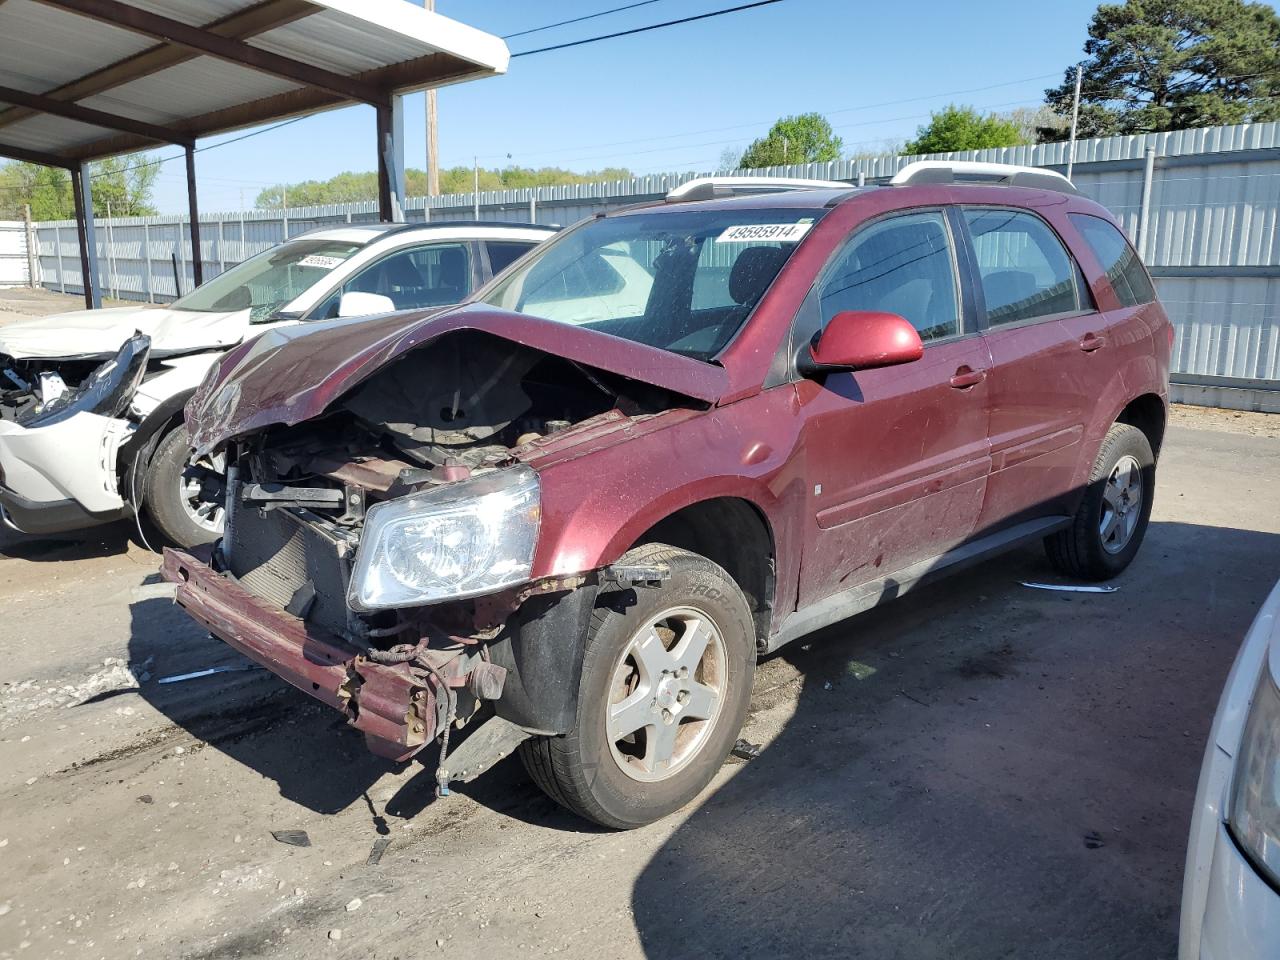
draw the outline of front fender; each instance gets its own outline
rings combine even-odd
[[[788,565],[784,556],[787,545],[798,541],[790,534],[803,505],[803,483],[792,458],[798,420],[794,407],[794,390],[785,385],[621,441],[573,458],[535,467],[541,478],[543,519],[534,565],[534,577],[579,573],[613,563],[658,521],[691,504],[722,497],[745,499],[761,511],[774,532],[778,547],[779,578]]]

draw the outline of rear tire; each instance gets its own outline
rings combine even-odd
[[[198,522],[184,492],[190,454],[190,443],[185,425],[179,424],[163,436],[152,455],[142,480],[143,507],[163,537],[170,543],[179,547],[190,547],[211,542],[220,536],[221,523],[214,527]]]
[[[1056,569],[1066,575],[1085,580],[1104,580],[1116,576],[1126,568],[1136,555],[1146,532],[1152,507],[1155,478],[1155,459],[1145,434],[1133,425],[1117,423],[1111,426],[1102,443],[1084,496],[1070,527],[1047,537],[1044,542],[1047,556]]]
[[[668,564],[672,576],[660,586],[600,594],[586,640],[575,727],[565,736],[532,738],[521,745],[520,754],[530,776],[549,796],[576,814],[609,828],[628,829],[651,823],[683,807],[706,787],[726,758],[744,722],[749,705],[755,666],[755,627],[745,595],[722,568],[698,554],[660,544],[648,544],[628,552],[626,562]]]

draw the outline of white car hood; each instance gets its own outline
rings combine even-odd
[[[0,353],[18,359],[106,359],[114,356],[129,337],[139,331],[151,337],[151,355],[155,357],[228,347],[240,342],[250,331],[248,308],[232,312],[197,312],[158,307],[125,307],[107,309],[76,311],[0,324]]]

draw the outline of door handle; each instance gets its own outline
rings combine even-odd
[[[1106,337],[1091,332],[1086,334],[1080,339],[1079,344],[1080,349],[1085,352],[1092,352],[1102,347],[1106,344]]]
[[[957,389],[965,389],[973,387],[986,379],[986,372],[981,370],[974,370],[966,365],[959,368],[950,380],[950,385]]]

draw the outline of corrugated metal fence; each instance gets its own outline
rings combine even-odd
[[[22,221],[0,221],[0,287],[28,285],[30,275],[30,265],[28,254],[27,225]]]
[[[1280,410],[1280,123],[1265,123],[1078,141],[1072,179],[1083,192],[1108,207],[1140,248],[1178,330],[1174,364],[1182,397],[1216,405]],[[406,216],[411,221],[474,219],[567,224],[600,211],[660,196],[694,174],[668,174],[610,182],[408,199]],[[191,289],[189,235],[181,216],[100,220],[97,231],[104,293],[128,299],[166,301]],[[285,239],[325,225],[376,220],[376,203],[366,203],[202,216],[200,255],[206,278]],[[82,290],[75,226],[69,222],[38,224],[40,266],[45,286],[74,293]],[[869,182],[885,180],[914,157],[888,156],[774,168],[752,173]],[[1058,143],[936,156],[1024,164],[1066,170],[1068,145]]]

